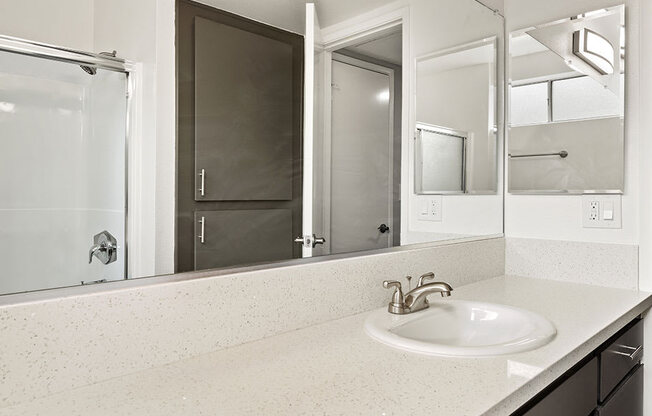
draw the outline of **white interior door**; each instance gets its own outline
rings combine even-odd
[[[393,229],[392,218],[392,119],[391,88],[393,80],[390,75],[356,65],[346,58],[346,63],[333,60],[332,68],[331,151],[331,171],[330,242],[331,254],[391,247]],[[384,229],[383,224],[389,229]]]
[[[315,188],[321,187],[322,180],[321,175],[314,175],[320,169],[321,151],[315,152],[315,146],[319,148],[323,137],[323,120],[320,102],[320,93],[323,89],[323,75],[321,71],[323,58],[323,49],[320,29],[314,3],[306,3],[306,19],[304,81],[304,121],[303,154],[304,158],[303,169],[303,204],[302,223],[303,231],[303,257],[310,257],[316,254],[320,254],[321,246],[313,247],[313,239],[315,235],[319,238],[323,237],[320,225],[322,212],[320,198],[315,198],[319,193]]]

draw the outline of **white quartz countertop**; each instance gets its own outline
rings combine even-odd
[[[46,397],[27,403],[0,409],[0,415],[85,415],[157,415],[413,415],[417,414],[448,415],[508,415],[607,339],[628,322],[652,306],[652,297],[649,293],[517,277],[498,277],[455,289],[451,298],[500,303],[528,309],[549,318],[557,328],[556,338],[544,347],[524,353],[488,358],[442,358],[404,352],[378,343],[364,333],[363,324],[370,312],[360,314],[245,344]],[[432,303],[447,302],[437,297],[432,297]]]

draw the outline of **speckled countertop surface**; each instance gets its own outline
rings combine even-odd
[[[400,351],[371,340],[364,332],[363,325],[368,312],[287,333],[46,397],[27,403],[0,409],[0,415],[85,415],[153,415],[412,415],[417,414],[456,415],[508,415],[613,334],[621,327],[652,305],[652,295],[648,293],[516,277],[499,277],[455,289],[453,298],[500,303],[525,308],[542,314],[554,323],[558,332],[556,338],[546,346],[529,352],[499,357],[470,359],[430,357]]]

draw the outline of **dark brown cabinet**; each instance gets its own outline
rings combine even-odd
[[[531,409],[524,414],[528,416],[545,416],[554,415],[559,416],[568,415],[587,416],[596,408],[596,399],[595,394],[597,390],[598,380],[598,358],[593,358],[589,363],[585,365],[562,384],[545,397]]]
[[[518,410],[511,416],[643,416],[643,365],[641,361],[643,353],[643,320],[637,319],[627,325],[609,340],[582,360],[577,365],[567,372]]]
[[[624,378],[640,361],[643,351],[643,321],[641,320],[605,348],[600,354],[600,402],[604,402],[607,397]]]
[[[598,408],[597,416],[643,416],[643,365],[638,364],[631,374],[625,378],[625,379],[603,405]]]

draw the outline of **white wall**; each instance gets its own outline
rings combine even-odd
[[[638,159],[630,159],[632,163],[639,163],[639,210],[641,214],[639,220],[639,286],[641,290],[652,291],[652,165],[650,161],[652,157],[652,111],[652,77],[648,75],[652,73],[652,54],[648,52],[652,50],[652,1],[642,1],[640,5],[640,36],[638,49],[647,53],[642,53],[639,60],[640,74],[648,74],[640,78],[638,82],[639,92],[639,112],[646,116],[640,117],[639,134],[643,139],[639,141],[638,152]],[[652,334],[652,324],[646,328],[646,334]],[[652,386],[652,379],[646,380],[646,385]]]
[[[639,133],[641,138],[638,150],[638,159],[633,159],[632,163],[638,162],[640,171],[639,186],[639,210],[641,214],[639,220],[639,286],[641,290],[652,291],[652,164],[650,160],[652,156],[652,110],[652,79],[649,75],[652,71],[652,55],[648,52],[652,50],[652,1],[646,0],[641,2],[639,11],[640,27],[639,50],[647,52],[641,54],[639,62],[641,74],[648,74],[639,78],[638,85],[640,94],[638,103],[640,113],[644,115],[640,120]],[[645,372],[645,402],[644,415],[652,414],[652,373],[648,360]],[[652,319],[648,317],[645,323],[645,341],[646,345],[652,345]]]
[[[639,195],[638,151],[640,130],[639,121],[639,35],[639,0],[626,0],[627,52],[626,94],[625,193],[622,200],[623,229],[583,229],[581,218],[581,196],[560,196],[512,195],[506,192],[505,203],[505,232],[507,237],[532,238],[609,243],[637,244],[639,235],[638,231]],[[536,0],[505,0],[505,12],[508,31],[511,31],[571,16],[582,12],[620,4],[623,1],[589,0],[555,0],[544,2]]]
[[[410,120],[409,135],[403,149],[403,164],[407,166],[402,182],[403,201],[402,212],[402,242],[423,241],[425,233],[472,235],[496,234],[502,232],[503,227],[501,185],[496,195],[478,195],[444,196],[442,204],[442,222],[419,221],[420,200],[425,197],[414,194],[414,142],[411,138],[416,121],[416,67],[408,68],[410,76],[410,96],[405,100],[409,105]],[[454,1],[440,0],[413,0],[408,2],[410,6],[410,52],[410,64],[419,57],[496,35],[500,36],[503,29],[502,20],[473,0]],[[497,171],[499,184],[502,184],[502,164],[499,160]],[[502,62],[502,40],[498,39],[499,53],[498,62]],[[499,155],[502,150],[499,144]]]
[[[0,0],[0,34],[22,38],[86,51],[93,50],[93,12],[94,2],[90,0],[60,0],[54,1],[32,0]]]

